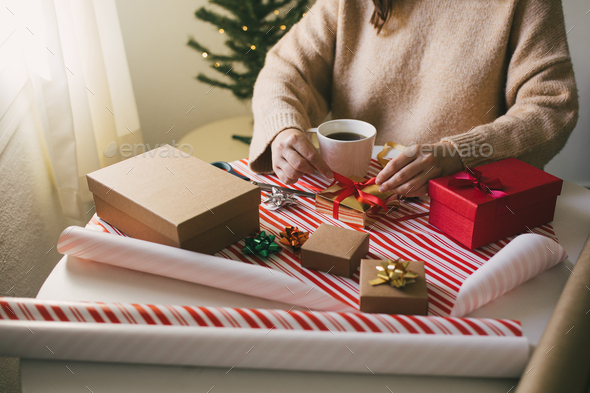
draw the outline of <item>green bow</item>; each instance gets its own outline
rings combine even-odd
[[[264,230],[260,233],[244,239],[245,245],[243,249],[244,253],[249,254],[255,254],[259,255],[263,257],[267,257],[271,254],[281,251],[283,249],[278,244],[274,243],[275,235],[267,236]]]

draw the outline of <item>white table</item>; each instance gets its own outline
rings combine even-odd
[[[324,392],[328,391],[351,392],[417,392],[508,392],[518,381],[511,379],[490,379],[396,376],[231,369],[230,373],[225,369],[179,366],[164,366],[21,359],[22,390],[26,393],[39,392],[78,392],[91,391],[95,393],[118,392],[210,392],[253,392],[270,391],[297,392]],[[56,266],[45,282],[37,297],[41,299],[183,304],[214,306],[278,308],[288,309],[292,306],[193,284],[68,257],[64,257]],[[551,315],[570,272],[566,267],[572,268],[590,231],[590,191],[565,180],[557,205],[553,226],[561,244],[570,255],[567,260],[467,316],[474,317],[505,318],[521,320],[525,335],[533,345],[537,343]]]

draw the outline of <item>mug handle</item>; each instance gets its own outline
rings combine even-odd
[[[309,141],[311,142],[311,138],[310,135],[311,133],[315,133],[317,138],[319,139],[318,127],[313,127],[315,128],[310,128],[305,130],[304,134],[308,140]],[[317,146],[316,149],[317,151]]]

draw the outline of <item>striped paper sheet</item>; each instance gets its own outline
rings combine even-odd
[[[399,209],[390,213],[368,229],[363,229],[347,224],[315,211],[313,198],[300,198],[297,206],[289,206],[276,210],[266,209],[263,203],[260,207],[260,219],[261,229],[278,236],[285,226],[293,225],[304,231],[313,232],[323,222],[336,226],[368,232],[371,236],[369,259],[401,258],[424,261],[429,298],[429,316],[462,316],[490,301],[566,258],[565,251],[556,242],[556,237],[550,224],[531,229],[535,233],[543,236],[535,236],[531,239],[518,239],[512,246],[490,261],[501,250],[516,237],[504,239],[475,250],[469,250],[430,224],[426,216],[407,220],[398,219],[427,212],[429,208],[429,198],[423,197],[418,201],[402,204]],[[224,258],[240,261],[273,269],[289,275],[310,286],[319,288],[346,306],[358,310],[359,282],[358,272],[350,279],[313,270],[302,268],[299,259],[286,246],[281,253],[272,254],[267,258],[243,254],[242,249],[245,244],[241,241],[214,255]],[[235,170],[259,182],[274,184],[285,187],[275,175],[256,175],[249,170],[246,159],[232,163]],[[88,224],[87,228],[123,236],[125,235],[95,215]],[[469,285],[457,305],[459,291],[468,278],[489,261],[482,279],[482,273],[476,275],[477,285]],[[317,188],[323,189],[331,183],[320,175],[304,176],[303,182]],[[374,176],[380,171],[380,165],[373,159],[369,175]],[[298,184],[289,187],[307,191],[312,191]],[[490,287],[490,281],[496,286]]]
[[[319,331],[335,333],[346,332],[421,334],[495,336],[522,337],[522,329],[519,321],[487,319],[413,316],[396,315],[288,310],[257,309],[144,304],[58,301],[21,298],[0,297],[0,320],[45,321],[89,323],[102,323],[128,325],[195,326],[201,327]]]

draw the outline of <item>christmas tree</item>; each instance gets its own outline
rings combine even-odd
[[[222,88],[229,89],[238,99],[248,99],[252,97],[254,84],[258,75],[264,64],[266,53],[294,24],[298,22],[308,9],[308,0],[210,0],[209,2],[225,9],[231,16],[222,15],[203,7],[194,12],[197,18],[217,26],[219,33],[227,35],[225,45],[231,50],[229,55],[216,54],[190,37],[188,45],[200,52],[205,60],[209,61],[213,69],[225,76],[223,81],[213,79],[201,73],[196,77],[199,81]]]

